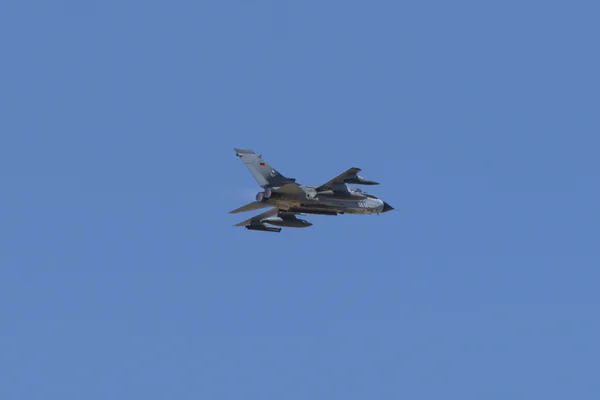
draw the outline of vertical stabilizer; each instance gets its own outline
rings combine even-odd
[[[294,183],[296,179],[285,177],[263,160],[261,156],[248,149],[239,149],[235,148],[236,155],[241,158],[245,165],[261,187],[265,188],[272,187],[279,187],[289,183]]]

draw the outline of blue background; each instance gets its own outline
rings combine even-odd
[[[0,399],[401,399],[598,399],[600,395],[599,250],[599,161],[600,103],[599,6],[593,1],[424,1],[420,2],[296,1],[7,1],[0,4]],[[352,166],[363,168],[363,176],[383,183],[366,189],[388,201],[396,210],[380,216],[310,216],[311,228],[271,234],[231,227],[254,213],[231,215],[227,212],[253,200],[259,187],[232,150],[244,146],[262,154],[273,167],[305,184],[319,185]]]

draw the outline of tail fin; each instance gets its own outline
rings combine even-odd
[[[235,148],[236,155],[240,157],[250,172],[262,188],[275,187],[279,187],[289,183],[294,183],[296,179],[285,177],[265,162],[260,155],[255,154],[254,152],[248,149],[239,149]]]

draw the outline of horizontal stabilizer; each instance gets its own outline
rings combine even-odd
[[[268,204],[263,203],[254,201],[256,202],[254,202],[250,203],[234,210],[230,211],[231,214],[250,211],[263,208],[270,207],[270,205]]]
[[[277,193],[292,195],[305,195],[305,193],[303,189],[297,184],[293,183],[289,183],[273,190]]]

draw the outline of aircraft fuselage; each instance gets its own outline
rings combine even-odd
[[[267,204],[275,206],[283,210],[309,214],[325,214],[329,215],[346,214],[378,214],[386,211],[386,203],[380,199],[372,195],[368,197],[360,193],[348,192],[338,194],[331,191],[322,194],[314,193],[305,189],[305,196],[279,193],[275,192],[271,193],[268,198],[262,197],[261,201]]]

